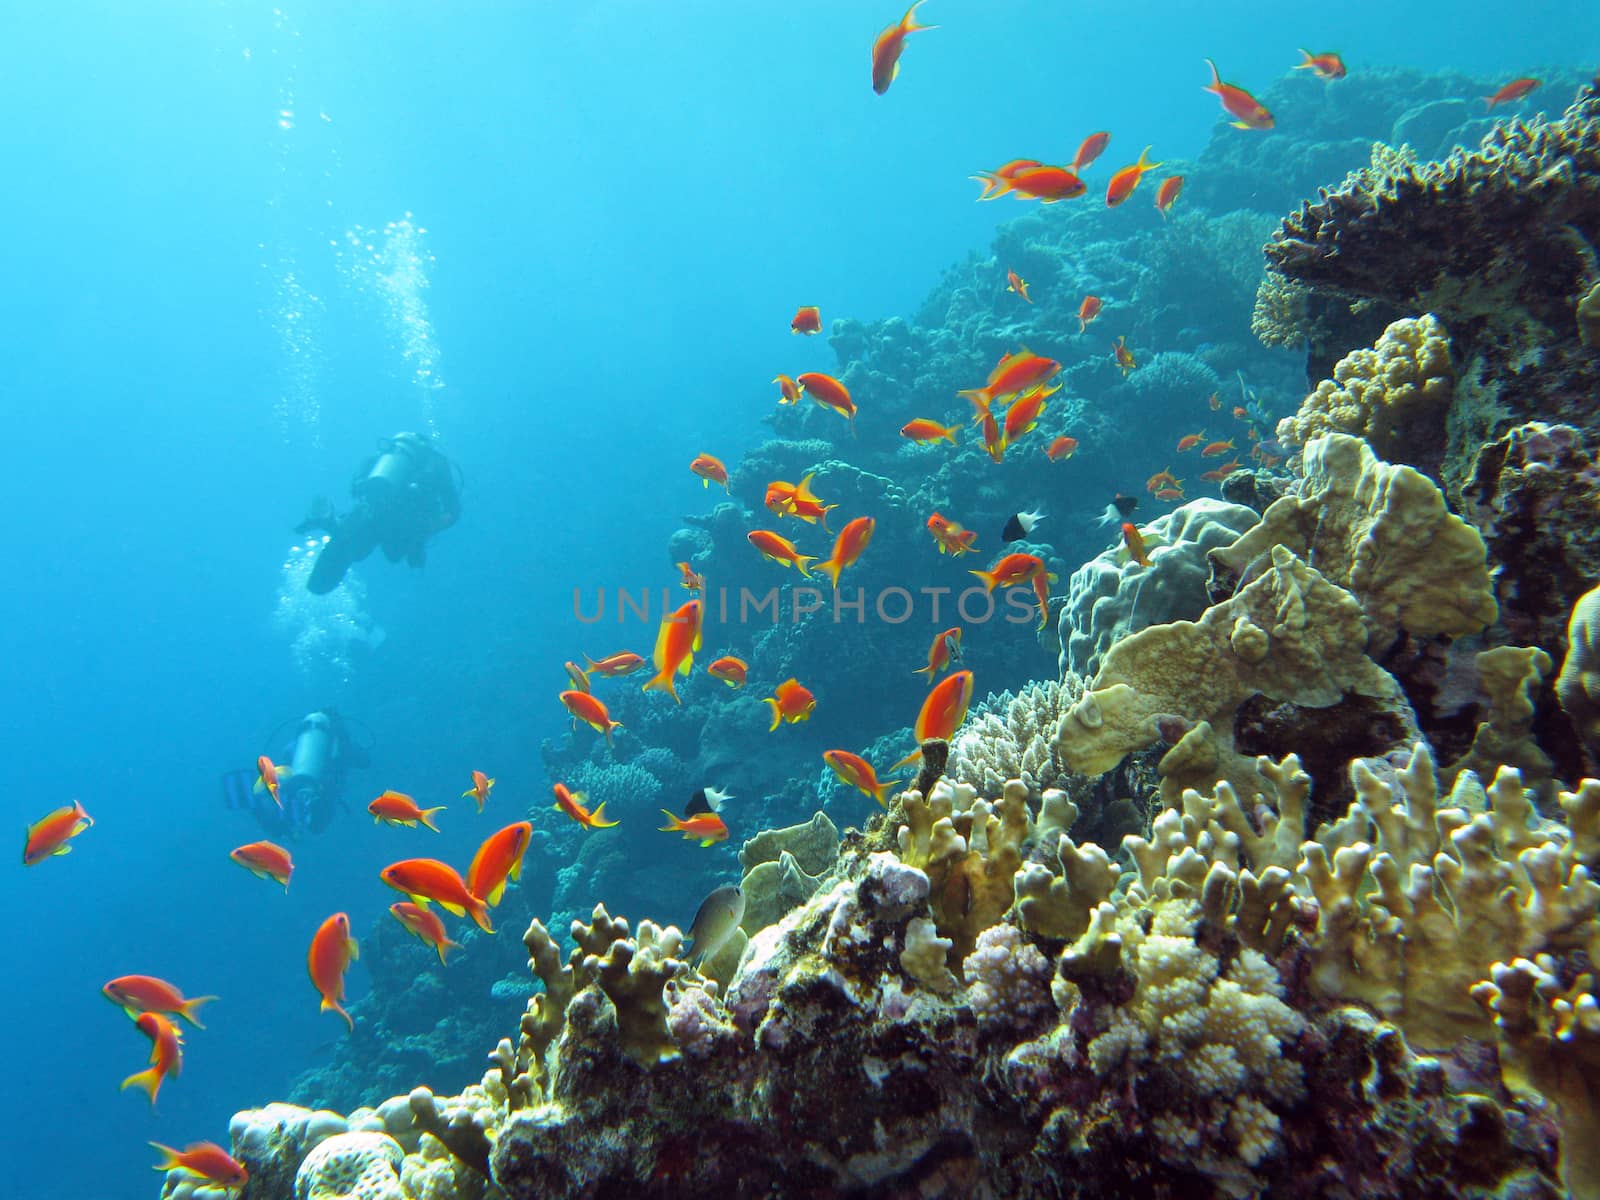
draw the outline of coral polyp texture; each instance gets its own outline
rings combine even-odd
[[[596,913],[571,931],[576,948],[564,956],[538,922],[525,939],[543,985],[516,1033],[492,1049],[484,1080],[455,1098],[418,1090],[342,1119],[290,1111],[240,1115],[236,1147],[255,1174],[297,1178],[308,1194],[527,1200],[585,1196],[814,1195],[1208,1196],[1357,1194],[1383,1196],[1558,1195],[1563,1171],[1576,1183],[1588,1168],[1578,1140],[1597,1131],[1584,1089],[1568,1078],[1546,1102],[1540,1082],[1570,1044],[1587,1064],[1599,1024],[1584,962],[1600,897],[1583,860],[1600,847],[1600,782],[1559,798],[1566,822],[1538,817],[1513,770],[1484,787],[1466,771],[1441,795],[1425,748],[1401,768],[1357,767],[1356,800],[1340,821],[1308,831],[1311,783],[1294,758],[1257,764],[1268,786],[1247,805],[1229,785],[1189,792],[1117,854],[1071,836],[1077,808],[1059,791],[1032,806],[1019,780],[994,798],[942,782],[928,796],[909,791],[844,848],[823,889],[753,938],[726,990],[675,956],[679,932]],[[1503,1047],[1506,1087],[1495,1086],[1493,1061],[1452,1051],[1464,1034]],[[1432,1164],[1471,1146],[1468,1168],[1442,1177]]]

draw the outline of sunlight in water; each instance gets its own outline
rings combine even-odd
[[[276,607],[272,619],[274,629],[288,640],[294,662],[301,674],[319,686],[345,686],[352,680],[358,662],[380,646],[387,636],[366,611],[366,589],[353,568],[337,587],[325,595],[313,595],[305,586],[324,538],[314,538],[292,547],[286,555],[281,568]]]
[[[357,225],[346,232],[343,244],[336,249],[344,275],[358,291],[381,304],[385,334],[392,349],[400,355],[407,382],[418,391],[428,432],[437,435],[435,393],[445,386],[438,370],[439,354],[425,294],[430,285],[429,270],[436,260],[425,244],[426,228],[414,224],[409,211],[400,220],[388,222],[380,231]]]

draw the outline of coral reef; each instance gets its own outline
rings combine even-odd
[[[1512,119],[1496,124],[1473,151],[1456,149],[1440,161],[1419,162],[1407,154],[1374,154],[1372,163],[1285,220],[1266,248],[1270,269],[1327,295],[1381,301],[1407,314],[1435,313],[1450,331],[1457,386],[1447,418],[1447,438],[1439,470],[1452,495],[1457,495],[1480,445],[1529,418],[1564,421],[1592,433],[1600,416],[1600,367],[1583,342],[1580,314],[1599,273],[1593,247],[1600,244],[1600,98],[1586,89],[1559,119]],[[1417,447],[1431,463],[1435,446]]]
[[[1378,456],[1388,460],[1417,462],[1431,455],[1429,448],[1436,443],[1435,471],[1444,452],[1443,419],[1453,397],[1454,378],[1450,360],[1448,335],[1434,316],[1427,314],[1417,319],[1404,319],[1391,324],[1370,350],[1355,350],[1339,361],[1330,379],[1320,382],[1302,403],[1297,414],[1278,423],[1277,435],[1281,442],[1300,446],[1325,433],[1345,433],[1363,438]]]
[[[1197,618],[1207,605],[1208,551],[1231,544],[1258,522],[1258,513],[1239,505],[1203,498],[1188,502],[1139,529],[1152,558],[1151,567],[1141,567],[1119,546],[1099,554],[1070,575],[1066,604],[1059,619],[1060,673],[1093,676],[1106,652],[1117,640],[1146,626]]]

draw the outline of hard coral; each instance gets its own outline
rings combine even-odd
[[[1226,578],[1243,579],[1280,546],[1306,558],[1324,577],[1352,592],[1380,650],[1401,629],[1419,636],[1477,634],[1496,617],[1496,607],[1482,537],[1449,511],[1437,486],[1412,468],[1385,464],[1358,438],[1336,433],[1314,439],[1303,449],[1303,480],[1298,492],[1273,502],[1258,525],[1225,549],[1213,550],[1209,556]]]
[[[1444,449],[1443,419],[1453,397],[1454,383],[1448,336],[1436,317],[1428,315],[1392,322],[1372,348],[1353,351],[1335,365],[1331,379],[1321,381],[1302,403],[1297,414],[1278,423],[1277,434],[1280,441],[1299,446],[1325,433],[1342,433],[1362,437],[1384,459],[1437,466]]]

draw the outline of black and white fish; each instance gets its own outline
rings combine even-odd
[[[1127,521],[1138,507],[1138,498],[1118,493],[1097,521],[1101,527],[1119,525]]]
[[[1027,537],[1038,523],[1045,518],[1045,514],[1040,511],[1014,513],[1004,525],[1001,536],[1003,543],[1009,543],[1021,540]]]
[[[687,806],[685,814],[686,819],[698,814],[719,812],[724,801],[733,798],[731,794],[712,787],[705,787],[694,792]]]

